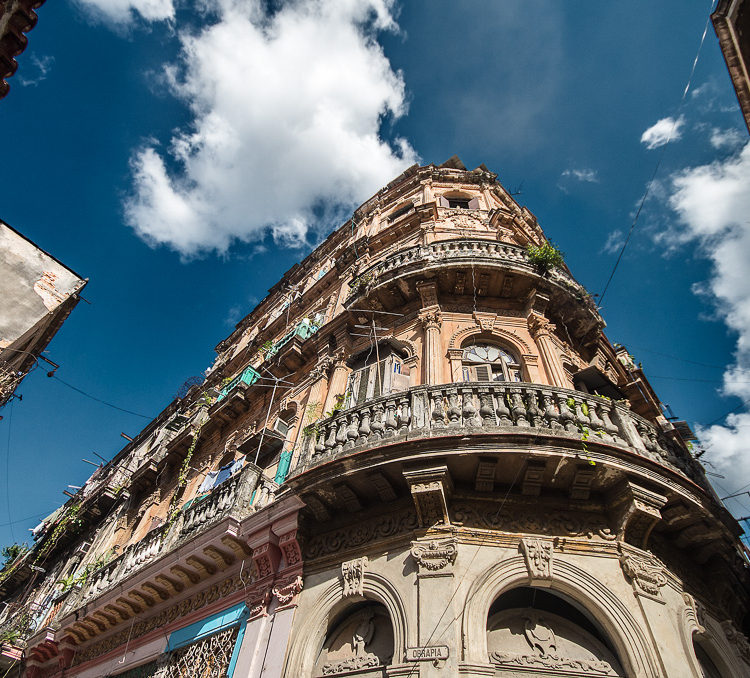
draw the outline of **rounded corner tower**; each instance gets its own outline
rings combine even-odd
[[[135,678],[507,677],[731,678],[750,675],[748,630],[748,560],[738,524],[722,506],[690,450],[688,425],[667,420],[647,379],[624,347],[609,343],[596,304],[570,272],[529,211],[518,205],[484,165],[469,172],[456,157],[439,166],[411,167],[356,210],[350,219],[288,273],[222,344],[205,381],[177,399],[40,529],[37,544],[0,578],[0,596],[26,615],[24,675],[31,678],[119,676]]]

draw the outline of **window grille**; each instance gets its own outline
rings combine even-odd
[[[116,678],[226,678],[235,644],[238,638],[239,628],[236,626],[219,632],[186,646],[169,653],[168,658],[162,657],[160,659],[129,670],[116,676]]]

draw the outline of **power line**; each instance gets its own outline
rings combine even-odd
[[[154,417],[138,413],[118,406],[96,397],[68,383],[61,379],[55,374],[50,374],[49,376],[55,379],[64,385],[81,394],[93,400],[112,408],[132,415],[141,417],[145,419],[152,420]]]
[[[6,497],[7,515],[8,515],[10,531],[13,542],[15,543],[16,539],[13,528],[13,522],[11,514],[11,506],[9,490],[9,478],[10,456],[12,422],[14,401],[11,400],[8,424],[8,429],[6,455],[5,491]]]
[[[628,343],[627,346],[641,351],[645,351],[657,355],[690,364],[717,369],[724,369],[726,366],[713,365],[697,361],[690,360],[644,347],[635,345]]]
[[[671,128],[665,143],[661,147],[654,170],[648,182],[629,230],[613,268],[601,294],[599,295],[597,303],[601,307],[608,288],[613,278],[629,242],[656,177],[667,148],[679,121],[679,115],[684,105],[698,61],[707,32],[710,19],[711,12],[709,11],[699,45],[686,86],[684,90]],[[713,7],[714,0],[710,1],[710,11]]]

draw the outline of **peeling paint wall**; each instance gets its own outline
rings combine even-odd
[[[0,221],[0,348],[6,347],[30,330],[49,313],[59,307],[61,303],[85,284],[84,280],[5,224]]]

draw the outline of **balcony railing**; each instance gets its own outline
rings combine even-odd
[[[499,263],[508,266],[521,267],[533,272],[534,268],[525,249],[521,247],[491,240],[462,238],[435,242],[403,249],[374,264],[360,273],[359,278],[371,281],[371,287],[412,269],[421,271],[432,265],[443,265],[447,263],[460,266],[468,262],[480,263],[484,261],[495,264]],[[590,300],[584,288],[580,285],[562,268],[556,267],[548,272],[547,278],[567,289],[575,296],[596,311],[594,303]],[[362,292],[363,287],[359,286],[352,292],[352,298]]]
[[[230,515],[243,520],[251,511],[251,499],[257,484],[260,471],[254,464],[248,463],[243,469],[220,485],[210,494],[183,511],[174,523],[161,526],[150,531],[142,540],[127,547],[121,555],[94,572],[83,586],[79,595],[70,600],[69,609],[78,607],[131,576],[136,572],[222,519]]]
[[[319,422],[308,440],[305,462],[292,473],[298,475],[307,469],[334,458],[387,443],[445,435],[498,434],[527,432],[531,435],[548,435],[574,439],[589,444],[600,442],[632,452],[671,468],[706,487],[705,477],[700,467],[687,452],[622,403],[572,390],[533,384],[504,382],[478,382],[431,386],[417,386],[405,391],[373,399]]]

